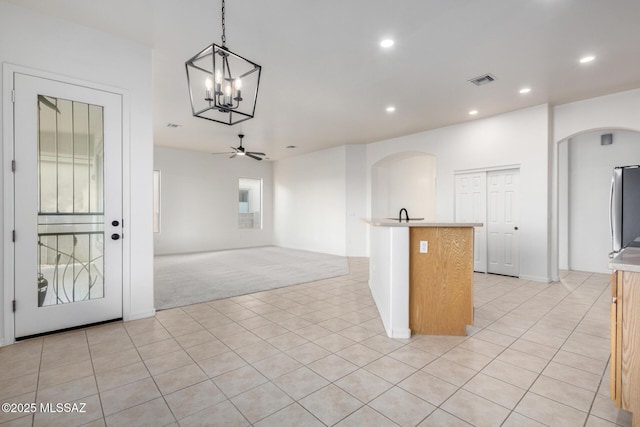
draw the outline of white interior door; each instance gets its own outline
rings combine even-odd
[[[479,222],[486,225],[486,172],[459,174],[455,175],[455,220],[459,222]],[[486,226],[474,228],[474,271],[487,273],[487,251]]]
[[[15,211],[15,337],[21,337],[118,318],[122,317],[122,100],[121,95],[14,72],[14,157],[16,164],[14,177]]]
[[[487,201],[488,205],[487,212],[488,219],[487,223],[488,245],[488,272],[513,276],[519,276],[519,249],[518,234],[519,212],[519,169],[510,169],[509,170],[493,171],[487,173]]]

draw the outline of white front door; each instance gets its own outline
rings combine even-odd
[[[458,222],[473,222],[482,223],[483,227],[474,227],[474,271],[487,273],[487,257],[486,224],[486,172],[478,172],[476,173],[455,174],[455,220]]]
[[[18,338],[122,317],[122,95],[28,75],[16,72],[14,76],[15,101],[14,105],[15,213],[15,334]]]
[[[518,235],[519,213],[519,170],[514,168],[509,170],[493,171],[487,173],[487,205],[488,261],[488,272],[512,276],[519,276],[519,248]]]

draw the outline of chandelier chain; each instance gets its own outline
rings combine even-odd
[[[222,0],[222,43],[222,47],[225,47],[226,42],[225,25],[225,0]]]

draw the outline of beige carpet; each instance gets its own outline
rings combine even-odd
[[[348,274],[348,265],[347,258],[338,256],[284,248],[273,246],[186,254],[156,256],[154,265],[155,307],[159,310],[240,295],[334,277]]]

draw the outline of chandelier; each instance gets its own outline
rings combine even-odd
[[[222,0],[222,45],[213,43],[195,55],[185,63],[192,111],[194,116],[228,125],[232,125],[253,118],[255,111],[261,71],[261,66],[234,53],[226,47],[225,20],[225,0]]]

